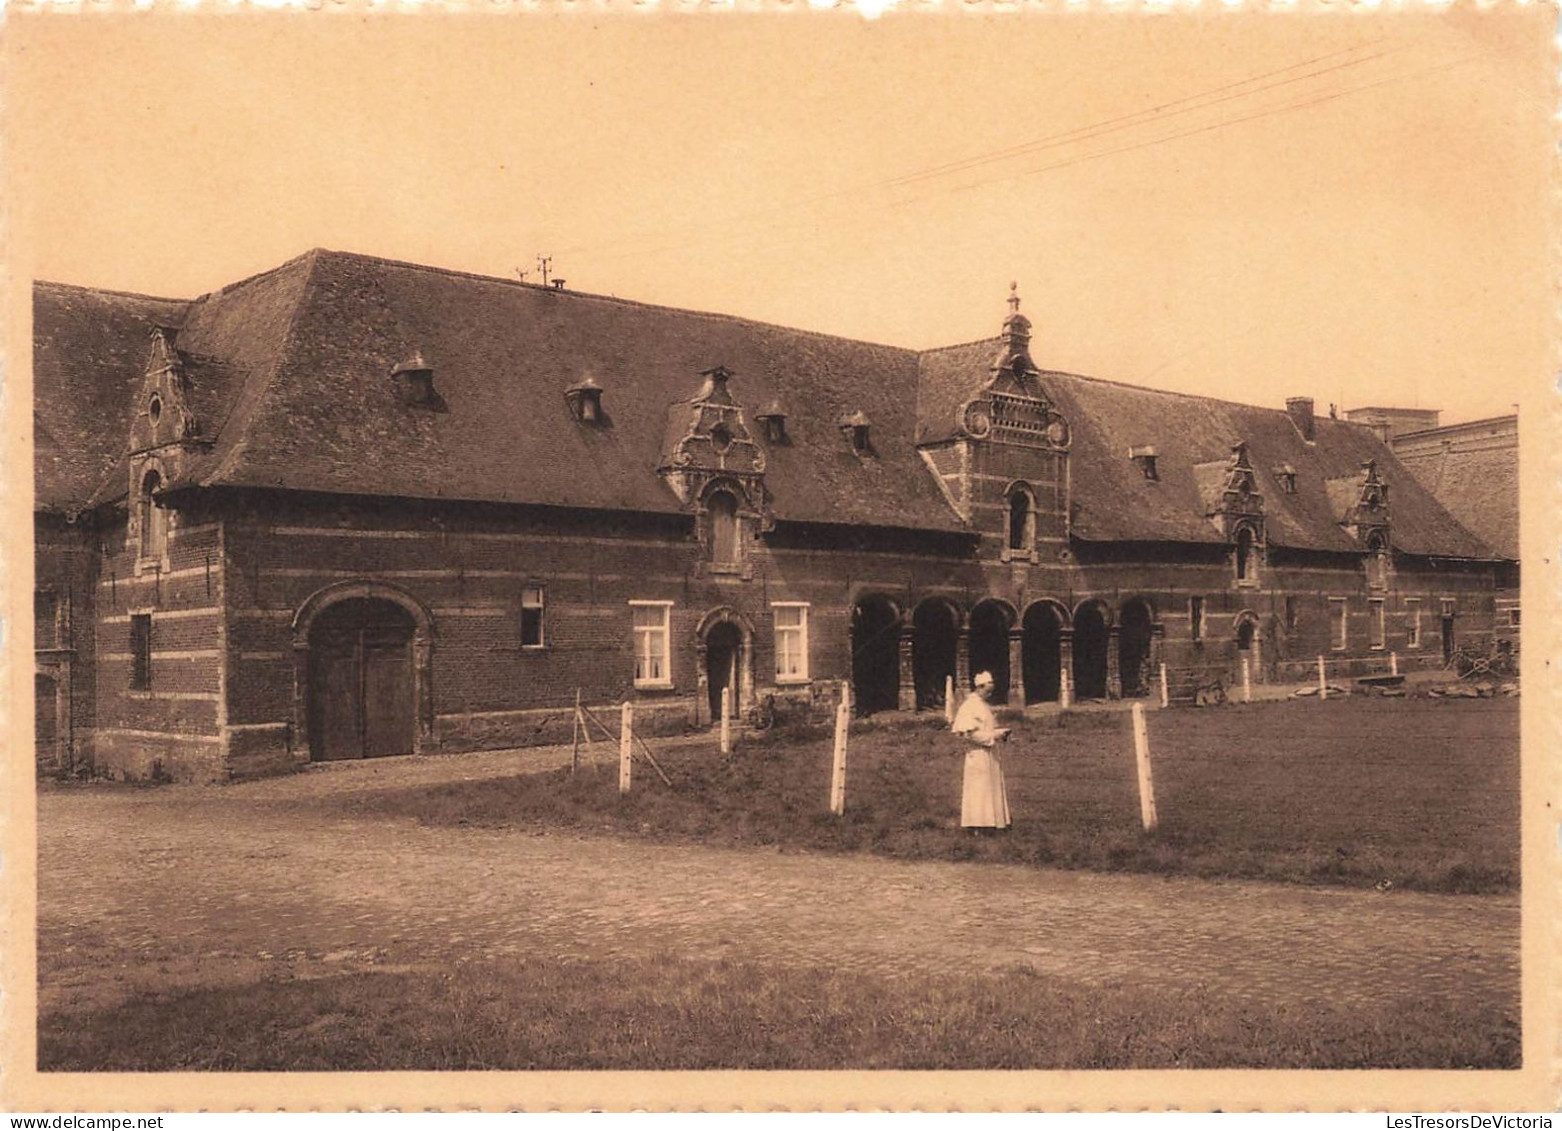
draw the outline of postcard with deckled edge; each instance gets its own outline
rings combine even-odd
[[[11,1111],[257,1109],[1554,1110],[1558,1103],[1557,436],[1556,13],[1552,6],[955,4],[827,7],[580,3],[288,9],[100,3],[12,6],[4,28],[7,724],[2,1104]]]

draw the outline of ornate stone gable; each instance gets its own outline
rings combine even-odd
[[[1247,442],[1239,441],[1232,448],[1224,469],[1220,493],[1208,517],[1213,519],[1228,539],[1235,539],[1238,529],[1245,526],[1251,529],[1256,540],[1262,543],[1264,528],[1264,499],[1257,489],[1257,477],[1250,461]]]
[[[1342,517],[1341,524],[1366,548],[1374,552],[1384,552],[1388,550],[1391,527],[1391,513],[1389,505],[1389,486],[1379,475],[1375,460],[1369,459],[1361,465],[1362,473],[1356,481],[1355,500]]]
[[[1044,392],[1039,371],[1028,354],[1032,323],[1019,311],[1020,299],[1011,283],[1010,313],[1003,323],[1000,348],[989,368],[992,375],[981,392],[958,407],[956,425],[960,433],[971,439],[1053,451],[1065,451],[1069,443],[1069,426]]]
[[[733,373],[722,365],[701,372],[704,382],[691,400],[674,404],[669,411],[667,441],[658,471],[675,495],[694,514],[702,570],[751,577],[749,548],[756,537],[774,526],[770,498],[764,480],[767,456],[746,425],[744,410],[728,388]],[[733,506],[734,542],[729,551],[723,545],[717,527]]]
[[[190,375],[191,359],[175,346],[176,330],[159,326],[152,331],[138,399],[127,439],[127,450],[130,455],[128,493],[133,499],[142,489],[148,469],[157,471],[159,483],[165,487],[179,478],[190,455],[210,449],[212,438],[194,408],[194,386]]]

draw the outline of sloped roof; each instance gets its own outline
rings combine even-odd
[[[1397,453],[1399,460],[1444,507],[1506,560],[1519,560],[1519,456],[1516,440],[1511,443],[1451,440],[1447,447],[1420,446]]]
[[[1360,477],[1364,460],[1377,459],[1380,475],[1391,484],[1392,541],[1397,550],[1413,554],[1469,558],[1490,558],[1491,551],[1441,507],[1368,429],[1341,421],[1317,419],[1314,444],[1304,441],[1284,411],[1043,370],[1041,386],[1070,423],[1074,536],[1091,541],[1223,542],[1219,529],[1205,518],[1208,507],[1199,465],[1224,465],[1234,444],[1245,440],[1265,503],[1266,540],[1273,545],[1312,550],[1359,552],[1358,543],[1338,524],[1344,513],[1330,496],[1327,481]],[[927,443],[953,436],[957,407],[982,389],[999,342],[997,338],[924,353],[920,372],[918,436]],[[1158,480],[1150,481],[1127,455],[1130,447],[1155,446]],[[1296,494],[1285,494],[1273,472],[1284,464],[1296,469]]]
[[[669,408],[696,395],[703,371],[720,364],[733,372],[731,392],[748,414],[777,399],[788,406],[787,444],[766,444],[766,479],[778,520],[952,531],[964,529],[915,447],[952,437],[959,405],[982,389],[1001,344],[997,338],[921,353],[728,317],[680,310],[357,255],[318,250],[189,303],[40,283],[36,289],[39,506],[72,507],[124,496],[123,446],[153,325],[178,324],[177,343],[210,452],[187,463],[181,485],[225,485],[674,513],[683,508],[656,472],[665,448]],[[1404,552],[1457,557],[1491,556],[1364,427],[1319,419],[1315,445],[1303,442],[1285,412],[1044,371],[1042,385],[1072,425],[1074,533],[1085,540],[1219,543],[1195,468],[1225,462],[1234,443],[1246,440],[1264,498],[1271,544],[1356,552],[1325,483],[1359,475],[1361,462],[1372,457],[1392,487],[1393,543]],[[417,352],[431,365],[442,401],[437,412],[400,403],[390,373]],[[563,392],[589,375],[603,387],[603,423],[584,427],[571,416]],[[857,416],[872,420],[871,452],[858,455],[841,433],[840,420]],[[1159,481],[1148,481],[1126,453],[1141,444],[1157,447]],[[1271,471],[1284,463],[1297,469],[1297,494],[1282,493]]]
[[[788,424],[789,444],[768,449],[767,483],[778,519],[948,530],[962,529],[912,445],[917,360],[914,352],[762,324],[348,254],[316,251],[287,324],[281,357],[261,382],[252,377],[198,482],[364,494],[509,502],[675,513],[683,507],[655,472],[663,453],[669,405],[687,401],[701,386],[700,372],[720,363],[733,371],[732,393],[749,411],[777,397],[794,406]],[[448,411],[422,412],[398,403],[388,376],[393,366],[416,350],[427,358]],[[589,373],[603,387],[603,425],[583,428],[569,413],[563,392]],[[841,436],[835,420],[855,410],[874,419],[876,456],[857,456]]]
[[[83,510],[122,458],[153,329],[160,325],[177,324],[188,305],[184,301],[40,282],[34,288],[34,412],[36,508],[56,512]]]

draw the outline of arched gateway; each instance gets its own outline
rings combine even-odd
[[[375,582],[349,582],[319,591],[304,602],[293,621],[295,665],[294,725],[311,760],[338,760],[421,752],[431,733],[430,663],[433,632],[431,618],[421,603],[399,588]]]

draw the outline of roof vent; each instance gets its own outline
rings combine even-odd
[[[787,414],[779,401],[771,400],[756,415],[756,419],[763,425],[767,441],[777,444],[784,444],[788,442],[786,427]]]
[[[872,450],[869,435],[871,421],[861,410],[840,417],[839,426],[848,439],[853,451],[859,454],[870,454]]]
[[[574,418],[583,424],[594,425],[602,423],[603,419],[601,400],[603,390],[595,381],[592,375],[588,374],[565,390],[565,397]]]
[[[1153,481],[1159,481],[1157,465],[1157,449],[1153,446],[1130,446],[1128,453],[1130,459],[1138,465],[1145,479]]]
[[[556,278],[551,280],[551,284],[554,290],[563,291],[566,286],[566,280],[562,278]]]
[[[416,407],[437,407],[442,403],[434,388],[434,370],[419,350],[392,368],[391,376],[398,398],[403,404]]]

